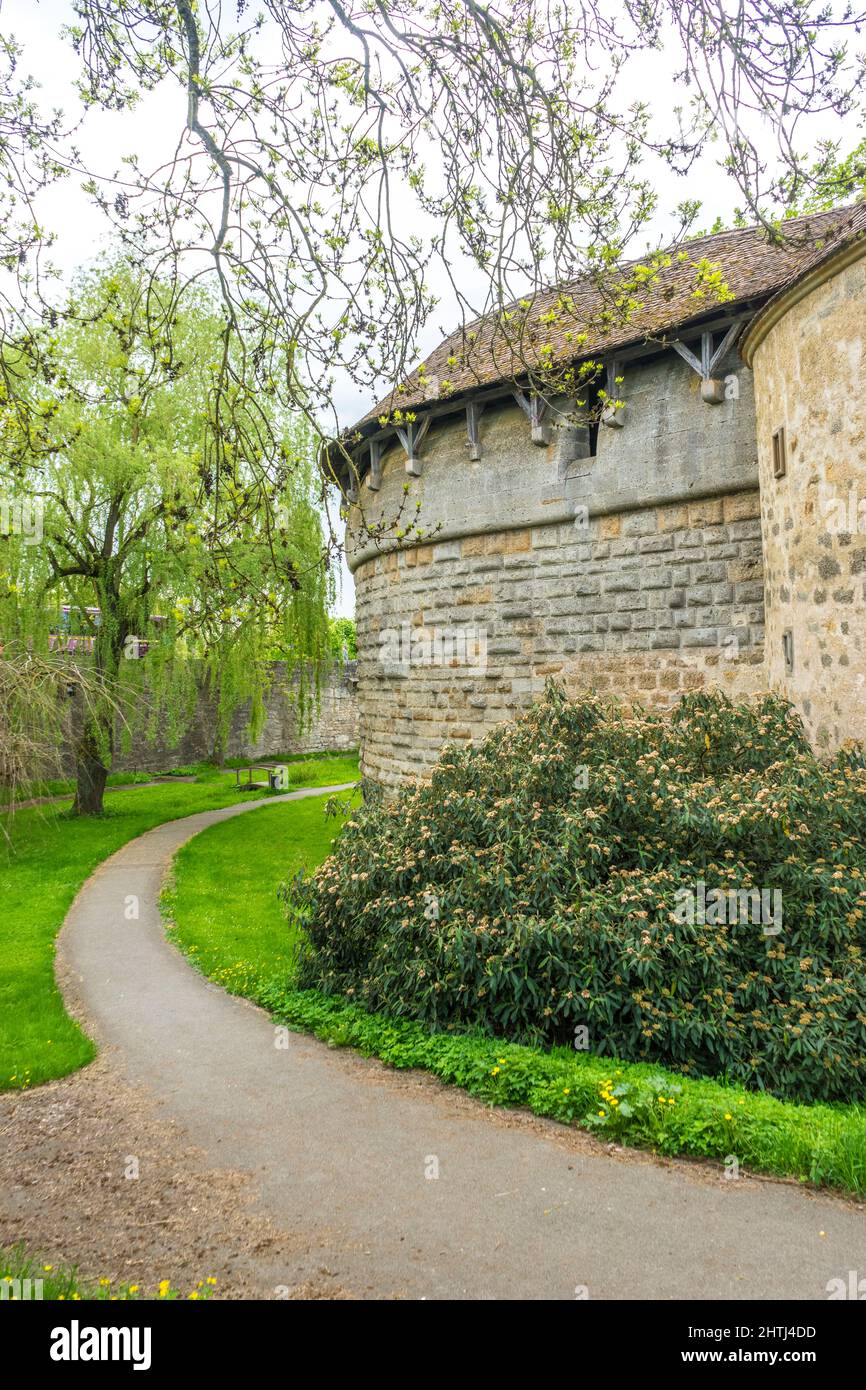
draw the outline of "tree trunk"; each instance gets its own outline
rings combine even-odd
[[[80,815],[102,815],[104,810],[104,791],[109,770],[100,755],[98,741],[91,732],[85,732],[77,749],[76,766],[76,793],[73,809],[74,813]]]
[[[104,790],[113,759],[117,713],[116,695],[120,665],[127,652],[126,641],[130,628],[121,601],[121,580],[122,560],[116,548],[117,527],[123,504],[123,493],[111,498],[99,559],[91,571],[99,615],[94,634],[93,655],[94,670],[101,687],[82,713],[82,721],[76,742],[76,793],[73,810],[76,815],[102,815],[104,810]]]
[[[76,743],[76,794],[73,810],[77,815],[101,815],[104,811],[104,790],[113,758],[117,710],[114,698],[127,629],[120,617],[118,596],[115,588],[101,581],[97,588],[101,618],[94,645],[94,668],[101,685],[89,706],[82,714],[82,723]]]

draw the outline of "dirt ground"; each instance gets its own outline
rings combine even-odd
[[[331,1266],[340,1266],[343,1242],[337,1233],[331,1246],[277,1228],[257,1210],[256,1182],[251,1174],[206,1168],[200,1152],[186,1142],[179,1127],[146,1092],[129,1085],[105,1055],[78,1074],[28,1092],[0,1093],[0,1246],[24,1241],[31,1256],[58,1266],[77,1266],[82,1280],[139,1283],[143,1294],[152,1294],[166,1277],[184,1296],[206,1277],[217,1278],[216,1298],[326,1300],[367,1296],[345,1288]],[[556,1142],[575,1155],[604,1152],[616,1162],[682,1168],[690,1180],[725,1187],[718,1165],[669,1160],[612,1145],[521,1111],[486,1111],[488,1123],[507,1129],[527,1129]],[[390,1073],[375,1061],[351,1055],[339,1060],[354,1067],[358,1082],[377,1082],[384,1076],[396,1093],[426,1092],[432,1105],[441,1100],[471,1115],[482,1108],[477,1101],[418,1072]],[[287,1284],[273,1284],[273,1267],[293,1272]],[[752,1174],[744,1182],[774,1182]]]
[[[104,1056],[80,1073],[31,1091],[0,1094],[0,1245],[25,1241],[28,1253],[55,1266],[77,1266],[83,1281],[103,1279],[140,1285],[143,1293],[151,1293],[166,1278],[184,1295],[209,1276],[217,1278],[217,1298],[337,1299],[351,1297],[328,1270],[327,1252],[277,1228],[255,1211],[256,1196],[250,1175],[206,1169],[197,1150],[185,1144],[176,1124],[159,1113],[154,1101],[122,1080]],[[297,1273],[297,1283],[269,1285],[263,1266],[277,1265]]]

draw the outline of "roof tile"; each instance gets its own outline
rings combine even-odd
[[[380,418],[510,380],[602,354],[666,334],[704,316],[724,302],[732,309],[754,300],[761,304],[866,226],[866,203],[786,221],[784,244],[772,244],[764,228],[753,227],[702,237],[673,248],[670,261],[635,296],[632,291],[634,269],[648,263],[640,259],[624,264],[619,282],[633,302],[626,311],[616,304],[610,286],[602,287],[595,277],[587,277],[537,293],[526,308],[504,323],[494,314],[462,327],[445,339],[401,388],[392,389],[354,428],[366,432]],[[712,278],[701,293],[699,268],[720,270],[726,293],[722,296]]]

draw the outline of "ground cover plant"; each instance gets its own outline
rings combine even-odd
[[[0,1089],[22,1088],[68,1074],[92,1060],[96,1048],[66,1012],[53,973],[56,934],[79,887],[104,859],[129,840],[165,821],[249,799],[250,794],[235,788],[233,774],[214,774],[194,783],[171,783],[108,793],[104,816],[91,818],[73,817],[59,806],[43,806],[20,810],[3,821],[9,836],[0,837],[0,890],[3,900],[3,932],[0,936]],[[327,757],[294,765],[305,769],[304,786],[332,785],[353,781],[357,775],[356,759]]]
[[[775,697],[737,706],[718,693],[686,696],[671,717],[610,707],[591,697],[572,702],[553,686],[523,720],[494,730],[480,746],[445,752],[428,785],[405,791],[391,803],[370,804],[346,822],[338,849],[314,874],[288,879],[284,893],[292,929],[303,931],[297,983],[442,1032],[475,1030],[516,1043],[585,1047],[598,1056],[662,1064],[690,1076],[718,1077],[798,1101],[859,1102],[866,1073],[866,982],[863,969],[866,910],[866,770],[861,749],[846,749],[825,765],[814,757],[792,708]],[[779,904],[778,919],[741,919],[756,890]],[[718,894],[723,920],[709,907]]]
[[[76,1269],[39,1261],[26,1253],[25,1248],[20,1244],[0,1249],[0,1301],[134,1301],[151,1298],[163,1301],[174,1301],[184,1298],[194,1301],[206,1301],[216,1294],[217,1281],[212,1275],[202,1279],[186,1295],[167,1279],[162,1280],[151,1290],[136,1283],[113,1281],[107,1278],[91,1281],[80,1280]]]

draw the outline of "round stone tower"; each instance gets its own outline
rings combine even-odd
[[[820,252],[811,266],[765,305],[745,334],[741,353],[754,372],[765,579],[767,682],[797,705],[815,748],[831,752],[849,738],[866,740],[866,395],[866,229],[863,216],[846,244]]]
[[[774,684],[798,703],[817,742],[829,748],[850,734],[866,734],[866,705],[854,710],[866,667],[863,627],[866,573],[866,444],[862,398],[864,266],[856,233],[863,206],[792,222],[790,239],[777,247],[756,227],[703,238],[671,258],[628,323],[612,326],[601,313],[594,284],[581,282],[533,300],[523,341],[536,345],[541,362],[591,363],[596,376],[584,390],[561,395],[539,385],[540,375],[498,340],[495,320],[453,335],[350,432],[335,470],[349,505],[347,552],[356,581],[362,770],[387,787],[427,774],[446,740],[475,740],[528,705],[552,675],[569,688],[665,708],[686,692],[716,685],[737,698]],[[817,525],[831,502],[850,504],[863,497],[863,537]],[[695,294],[696,266],[719,265],[728,293],[711,305]],[[764,548],[770,577],[770,663],[764,664]]]

